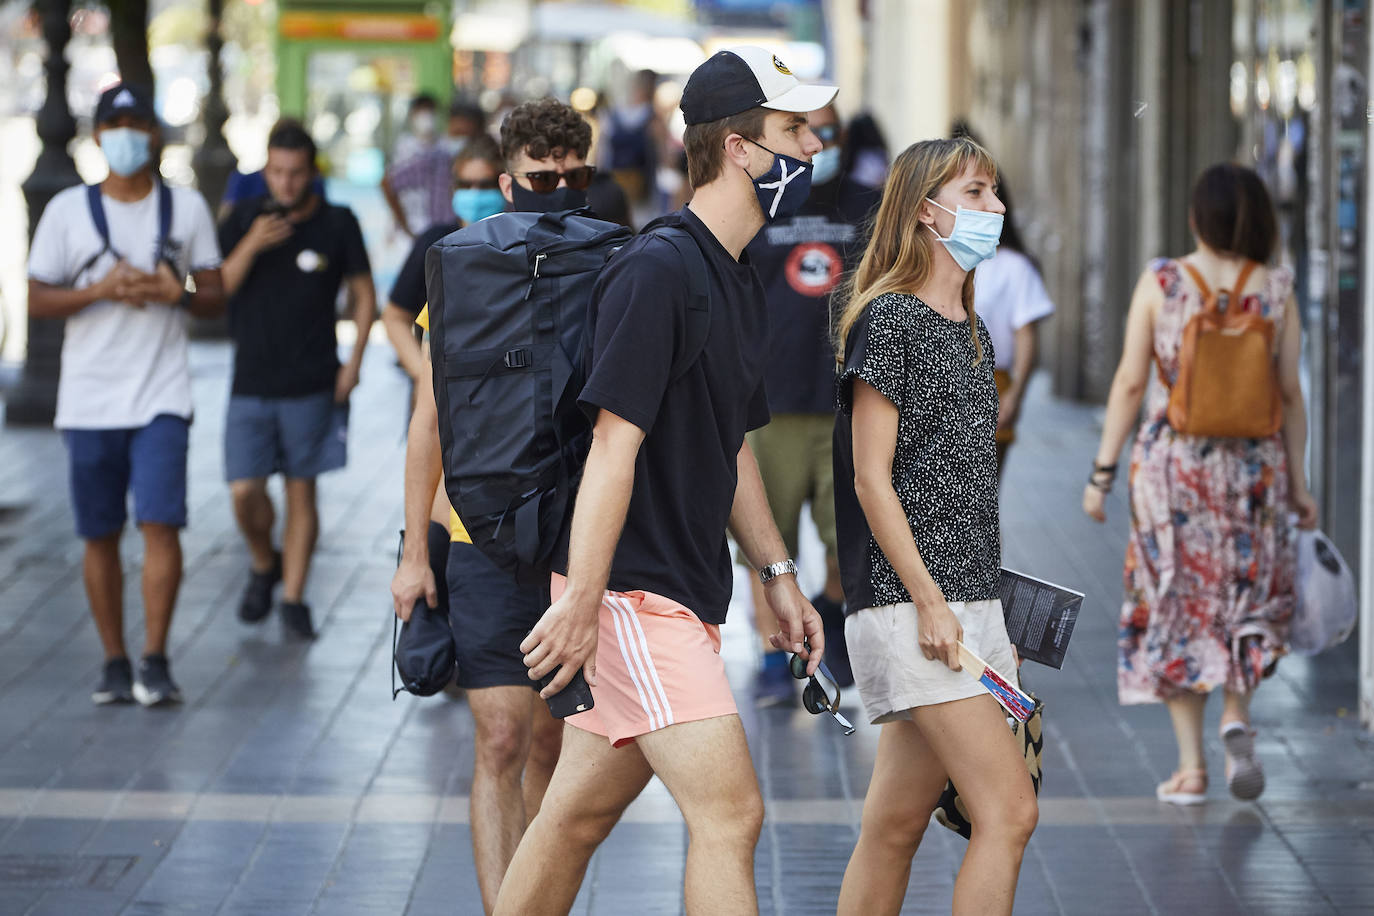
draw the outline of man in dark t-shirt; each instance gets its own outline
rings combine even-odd
[[[863,253],[863,225],[880,199],[879,193],[840,174],[843,138],[833,105],[809,114],[811,128],[824,145],[814,159],[811,195],[796,216],[767,225],[746,248],[765,286],[770,322],[766,377],[771,422],[748,436],[765,485],[771,510],[791,555],[797,555],[802,504],[807,503],[826,554],[825,589],[811,599],[825,623],[827,665],[842,687],[853,683],[844,643],[844,607],[837,558],[832,448],[835,359],[830,327],[831,296]],[[763,646],[763,661],[754,683],[754,701],[759,706],[796,703],[800,690],[787,665],[787,654],[768,645],[772,622],[767,613],[754,615]],[[761,585],[753,583],[754,607],[766,607]]]
[[[315,477],[345,464],[348,396],[356,384],[377,302],[358,221],[347,208],[328,204],[315,191],[315,144],[298,123],[282,123],[270,133],[264,174],[270,194],[240,203],[220,227],[220,245],[227,254],[223,270],[235,356],[231,398],[226,417],[225,464],[237,520],[251,555],[250,578],[238,612],[244,622],[259,622],[270,613],[274,585],[283,582],[282,620],[289,631],[303,638],[314,638],[314,626],[303,593],[318,528]],[[339,364],[335,305],[341,286],[347,288],[357,333],[349,361]],[[281,552],[271,543],[275,511],[265,485],[273,473],[285,475],[286,518]]]
[[[554,602],[521,645],[532,679],[554,674],[543,695],[554,696],[583,668],[595,707],[568,718],[562,754],[539,814],[525,833],[502,886],[496,913],[564,913],[571,907],[592,852],[653,775],[659,775],[691,826],[684,887],[693,912],[709,900],[713,913],[757,912],[753,857],[763,814],[760,793],[718,649],[732,581],[726,526],[761,577],[779,628],[774,642],[802,655],[814,672],[824,647],[820,618],[798,589],[793,564],[774,523],[745,433],[769,419],[763,376],[768,322],[762,287],[744,249],[765,222],[793,212],[806,197],[811,156],[822,148],[803,114],[829,104],[835,88],[801,85],[778,58],[762,48],[742,47],[719,52],[692,73],[682,98],[693,201],[666,221],[686,237],[639,236],[613,256],[593,292],[590,363],[579,402],[593,423],[593,437],[566,544],[552,586]],[[699,248],[709,280],[709,331],[700,354],[687,353],[691,274],[678,244]]]

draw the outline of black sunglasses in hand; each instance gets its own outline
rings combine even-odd
[[[513,177],[525,177],[529,182],[531,190],[537,193],[550,193],[556,189],[561,179],[566,181],[567,187],[573,190],[587,190],[596,172],[595,166],[585,166],[565,170],[545,170],[511,173]]]
[[[833,691],[833,698],[816,675],[808,675],[807,670],[808,660],[797,654],[793,654],[790,659],[790,672],[795,679],[809,681],[803,690],[802,698],[804,707],[813,714],[829,713],[842,728],[846,736],[854,734],[855,728],[839,711],[840,699],[840,689],[832,674],[822,661],[816,672],[828,680]]]

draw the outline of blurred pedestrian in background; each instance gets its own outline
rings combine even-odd
[[[1013,201],[1005,180],[1001,180],[997,192],[1006,210],[1000,244],[995,255],[975,269],[975,298],[978,314],[988,329],[995,354],[995,377],[999,398],[996,442],[999,480],[1005,468],[1006,456],[1015,436],[1015,428],[1027,384],[1035,367],[1037,348],[1036,325],[1054,312],[1054,304],[1048,296],[1036,261],[1027,253],[1015,220]]]
[[[846,141],[841,161],[841,171],[853,181],[872,188],[881,188],[888,174],[890,160],[886,140],[877,122],[869,112],[862,112],[851,119],[846,131]]]
[[[466,225],[506,209],[506,200],[500,189],[498,178],[504,168],[499,146],[493,138],[483,134],[468,142],[452,162],[452,188],[448,218],[430,226],[417,237],[395,281],[382,314],[382,321],[402,367],[414,382],[423,369],[419,342],[415,334],[415,321],[426,302],[425,254],[436,241]]]
[[[450,110],[446,134],[440,138],[435,132],[434,112],[437,105],[430,97],[420,96],[417,101],[428,98],[433,105],[413,112],[409,123],[415,124],[416,118],[427,133],[414,135],[424,142],[397,142],[396,152],[381,182],[381,190],[398,228],[413,239],[431,226],[448,221],[451,216],[453,158],[471,138],[484,135],[485,121],[481,108],[461,100],[456,101]]]
[[[1016,665],[999,598],[1000,544],[994,435],[998,410],[991,338],[976,314],[973,269],[995,253],[1004,208],[996,196],[997,167],[985,150],[967,138],[917,142],[895,161],[866,251],[847,289],[837,332],[843,361],[836,426],[836,514],[847,611],[846,634],[853,671],[869,720],[883,726],[856,847],[845,874],[837,912],[851,916],[899,913],[903,903],[913,858],[948,779],[957,785],[975,828],[955,882],[952,908],[955,913],[1010,914],[1024,849],[1037,822],[1037,802],[1021,746],[1007,726],[1004,712],[975,676],[960,670],[961,643],[994,668],[1010,673]]]
[[[641,224],[656,216],[662,208],[657,192],[657,171],[666,143],[666,127],[658,115],[653,101],[658,77],[654,70],[645,69],[634,73],[626,101],[613,107],[605,117],[598,138],[598,150],[601,168],[608,170],[626,194],[636,221]]]
[[[769,317],[768,361],[765,376],[771,421],[748,435],[774,515],[790,556],[797,556],[802,508],[807,502],[825,551],[826,575],[824,589],[810,600],[825,622],[827,665],[842,687],[852,683],[843,635],[844,611],[836,551],[832,441],[834,425],[834,356],[830,316],[831,294],[862,253],[861,228],[880,198],[877,192],[840,174],[844,140],[835,109],[830,105],[809,115],[811,129],[824,146],[813,156],[811,193],[796,215],[767,224],[746,249],[765,288]],[[787,654],[767,643],[776,623],[768,613],[763,584],[751,580],[756,627],[765,650],[754,688],[754,700],[760,706],[797,702],[798,683],[789,672]]]
[[[412,98],[407,110],[407,116],[402,130],[394,142],[391,153],[391,163],[404,162],[435,147],[438,139],[438,100],[430,93],[421,93]]]
[[[237,520],[251,555],[250,580],[240,603],[239,617],[246,622],[258,622],[270,613],[274,586],[283,582],[282,621],[290,631],[303,638],[313,638],[315,630],[303,593],[318,530],[315,477],[346,464],[347,400],[356,384],[376,305],[368,257],[357,220],[348,208],[328,204],[314,191],[316,147],[308,132],[298,123],[284,123],[269,135],[265,175],[270,194],[240,203],[220,228],[220,242],[225,251],[224,284],[229,296],[229,330],[235,345],[234,372],[225,428],[225,468]],[[357,333],[349,360],[340,366],[336,333],[336,298],[346,286]],[[286,515],[281,553],[273,545],[274,510],[266,479],[277,472],[285,475]]]
[[[1131,530],[1125,560],[1125,594],[1119,635],[1118,690],[1122,704],[1166,703],[1178,743],[1178,769],[1156,789],[1159,800],[1184,805],[1204,802],[1208,783],[1203,738],[1204,703],[1211,690],[1223,689],[1221,727],[1229,789],[1239,799],[1256,799],[1264,788],[1264,773],[1255,753],[1249,706],[1254,690],[1282,656],[1294,602],[1295,559],[1289,536],[1289,511],[1296,511],[1300,528],[1315,527],[1318,512],[1305,476],[1306,415],[1299,378],[1300,328],[1289,268],[1267,266],[1277,243],[1276,217],[1268,194],[1256,172],[1238,165],[1220,163],[1202,172],[1192,191],[1189,220],[1198,247],[1182,259],[1154,259],[1140,277],[1130,305],[1123,354],[1111,388],[1101,440],[1082,502],[1085,513],[1104,522],[1104,501],[1114,482],[1118,457],[1145,400],[1130,465]],[[1278,351],[1267,356],[1282,399],[1282,425],[1274,434],[1256,438],[1187,436],[1170,426],[1170,391],[1190,354],[1184,331],[1203,308],[1209,290],[1230,290],[1225,306],[1271,323]],[[1149,384],[1153,366],[1162,384]]]
[[[187,346],[189,315],[212,317],[223,308],[219,252],[209,208],[198,192],[164,186],[159,173],[162,139],[150,92],[136,85],[119,83],[102,93],[95,112],[95,138],[109,165],[109,176],[98,186],[75,186],[56,195],[43,211],[30,246],[28,300],[32,318],[66,318],[55,420],[68,448],[72,507],[78,536],[84,540],[84,585],[106,658],[100,682],[91,697],[96,704],[138,701],[146,706],[182,700],[166,656],[166,643],[182,575],[179,530],[186,525],[187,435],[193,408]],[[136,674],[126,654],[123,623],[123,575],[119,547],[131,488],[136,521],[144,540],[142,583],[145,624],[144,652]],[[187,292],[188,275],[194,280],[196,292]]]

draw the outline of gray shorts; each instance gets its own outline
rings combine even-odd
[[[307,479],[345,466],[349,404],[335,404],[332,390],[302,397],[268,398],[245,395],[231,395],[225,422],[225,476],[228,481],[263,478],[279,472],[290,478]]]
[[[986,692],[981,682],[964,670],[955,673],[941,661],[926,659],[918,644],[918,611],[913,603],[903,603],[859,610],[846,618],[845,633],[848,653],[857,686],[870,722],[878,724],[909,718],[910,709],[978,696]],[[1000,599],[967,602],[951,601],[947,603],[964,630],[963,642],[975,654],[1014,683],[1016,675],[1015,657],[1008,637]]]

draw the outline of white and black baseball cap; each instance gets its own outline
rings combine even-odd
[[[719,51],[692,72],[682,94],[681,107],[686,125],[707,123],[758,107],[790,112],[810,112],[824,107],[836,96],[837,86],[803,85],[773,52],[757,46],[736,46]]]

